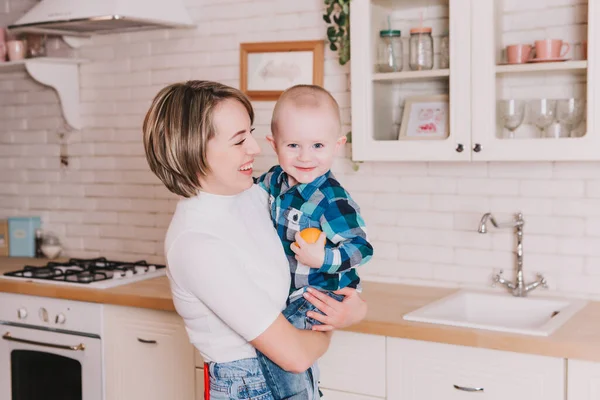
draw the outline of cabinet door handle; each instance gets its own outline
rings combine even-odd
[[[482,148],[481,144],[477,143],[476,143],[473,148],[473,151],[475,152],[479,152],[483,149]]]
[[[456,385],[454,383],[453,387],[458,390],[469,392],[483,392],[484,390],[484,388],[480,387],[467,387]]]
[[[456,148],[455,150],[460,153],[461,152],[465,149],[464,148],[463,144],[459,143]]]
[[[137,339],[140,343],[151,344],[157,344],[157,341],[155,340],[149,340],[143,339],[138,337]]]

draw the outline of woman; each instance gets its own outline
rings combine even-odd
[[[255,357],[256,348],[285,370],[301,373],[310,368],[327,349],[332,327],[340,328],[358,322],[366,313],[366,305],[354,290],[348,289],[344,301],[339,302],[318,293],[307,294],[307,299],[326,314],[309,315],[325,324],[312,331],[297,330],[282,316],[290,286],[290,273],[281,243],[270,220],[266,193],[252,183],[252,167],[254,156],[261,151],[252,134],[254,113],[250,102],[240,91],[218,83],[205,81],[190,81],[168,86],[157,94],[144,120],[144,142],[147,159],[152,170],[170,191],[184,197],[178,204],[166,236],[165,247],[169,276],[175,307],[184,320],[190,340],[209,363],[211,399],[215,400],[228,399],[272,399]],[[292,399],[318,399],[317,393],[300,393]]]

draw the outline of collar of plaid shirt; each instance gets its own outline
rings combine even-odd
[[[308,201],[311,197],[330,176],[332,176],[331,171],[329,171],[323,175],[318,177],[310,183],[303,183],[290,187],[289,182],[289,175],[284,171],[282,169],[277,179],[277,185],[281,188],[280,195],[285,193],[295,188],[305,201]]]

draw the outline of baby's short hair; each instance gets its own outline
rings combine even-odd
[[[339,125],[341,126],[341,121],[339,105],[330,92],[319,86],[315,85],[300,84],[291,87],[284,91],[276,102],[273,113],[271,123],[271,131],[274,136],[277,132],[277,127],[281,111],[284,105],[290,103],[296,107],[319,108],[324,106],[330,108],[333,116],[337,119]]]

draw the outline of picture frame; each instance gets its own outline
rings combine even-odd
[[[266,101],[277,100],[284,90],[297,84],[311,84],[323,86],[324,72],[324,41],[318,40],[316,41],[301,41],[279,42],[247,43],[240,43],[240,88],[250,99]]]
[[[414,96],[406,99],[400,128],[398,136],[398,140],[442,140],[449,137],[449,96],[442,93],[442,95]]]

